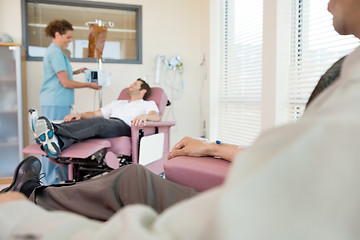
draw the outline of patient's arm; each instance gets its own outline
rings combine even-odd
[[[132,124],[135,126],[137,126],[143,122],[144,124],[145,125],[146,125],[146,121],[160,121],[160,116],[158,112],[154,111],[151,111],[147,114],[140,115],[134,118],[134,120],[132,120]]]
[[[65,115],[64,122],[65,122],[73,120],[85,119],[95,117],[103,117],[101,110],[97,110],[95,111],[80,113],[72,113],[66,116]]]
[[[168,155],[169,160],[174,157],[179,156],[191,156],[195,157],[210,156],[215,156],[230,161],[232,161],[237,154],[244,149],[240,148],[236,145],[228,144],[218,144],[214,142],[209,142],[204,139],[197,139],[189,137],[185,137],[172,148]]]
[[[28,199],[24,194],[17,192],[8,192],[6,193],[1,193],[0,196],[0,204],[2,204],[8,202],[20,200],[28,200]]]

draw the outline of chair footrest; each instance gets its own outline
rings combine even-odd
[[[111,146],[111,142],[106,139],[89,139],[82,142],[76,143],[69,147],[65,149],[61,152],[60,157],[79,158],[85,158],[89,157],[96,152],[104,148],[107,148]],[[23,153],[35,155],[46,155],[44,151],[41,150],[40,146],[35,143],[25,147],[22,151]]]

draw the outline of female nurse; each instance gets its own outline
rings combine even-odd
[[[52,37],[53,41],[47,49],[43,59],[43,81],[40,93],[40,102],[42,113],[42,115],[53,121],[54,120],[61,120],[71,112],[71,107],[74,103],[74,88],[89,88],[97,90],[102,88],[96,83],[89,83],[74,81],[72,76],[75,74],[84,73],[85,68],[83,68],[73,71],[68,58],[63,51],[67,48],[73,37],[73,29],[72,24],[65,20],[55,20],[50,22],[45,29],[46,36]],[[46,174],[43,180],[44,183],[49,184],[60,183],[58,182],[68,180],[68,175],[67,166],[61,166],[50,161],[44,157],[42,163],[43,167],[42,171]]]

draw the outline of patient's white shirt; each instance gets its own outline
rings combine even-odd
[[[109,104],[100,109],[105,119],[106,118],[117,118],[122,120],[131,127],[131,121],[136,117],[143,114],[147,114],[152,111],[159,112],[155,102],[153,101],[146,101],[142,99],[138,100],[129,102],[128,100],[117,100],[113,101]]]

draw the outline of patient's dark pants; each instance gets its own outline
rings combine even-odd
[[[134,204],[144,204],[151,207],[159,213],[174,204],[182,200],[187,199],[197,194],[196,190],[166,180],[151,172],[141,165],[137,164],[131,164],[116,169],[104,176],[70,185],[55,185],[36,188],[29,198],[38,205],[48,210],[61,210],[73,212],[93,219],[104,221],[108,220],[111,216],[124,206]]]
[[[131,136],[131,130],[130,126],[123,121],[116,118],[106,119],[102,117],[93,117],[95,118],[84,119],[66,122],[59,124],[54,124],[54,130],[56,135],[60,141],[60,145],[61,149],[63,149],[70,146],[74,143],[82,141],[91,138],[108,138],[124,136]]]

